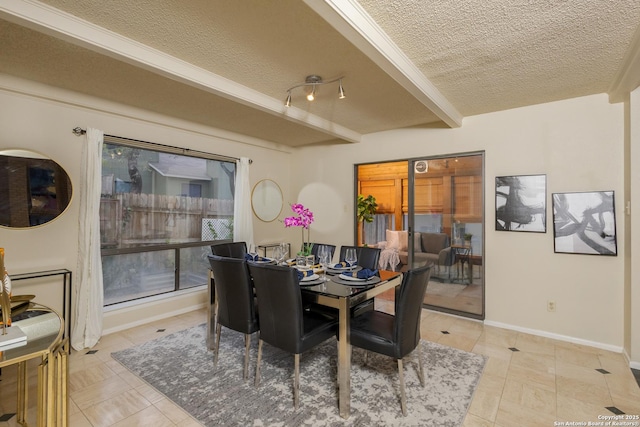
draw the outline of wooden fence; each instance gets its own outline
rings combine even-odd
[[[147,194],[119,193],[112,198],[101,198],[100,211],[102,247],[124,247],[134,244],[165,243],[178,243],[202,240],[203,231],[203,220],[217,218],[229,219],[230,223],[233,216],[234,202],[230,200],[201,198]]]

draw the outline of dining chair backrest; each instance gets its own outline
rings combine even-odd
[[[240,259],[244,259],[247,252],[247,247],[246,242],[234,242],[230,243],[223,243],[219,244],[211,245],[212,254],[218,256],[235,258]]]
[[[234,258],[211,255],[207,257],[210,263],[216,290],[216,299],[218,303],[218,323],[230,329],[247,334],[251,334],[259,329],[254,297],[253,282],[248,269],[247,260]]]
[[[381,250],[380,248],[369,247],[341,246],[340,253],[340,257],[339,261],[344,261],[345,256],[347,248],[355,248],[357,253],[357,265],[363,268],[374,270],[379,268],[378,267]]]
[[[401,358],[408,354],[416,348],[420,341],[420,317],[423,306],[423,302],[430,277],[433,264],[406,271],[403,275],[403,280],[396,295],[395,307],[394,340],[396,349],[394,357]]]
[[[321,246],[325,246],[329,248],[331,255],[331,259],[333,259],[336,247],[335,245],[331,245],[322,243],[313,243],[312,245],[311,252],[315,257],[315,262],[317,263],[319,262],[319,258],[318,254],[320,247]]]
[[[253,280],[258,303],[258,309],[260,320],[260,339],[285,351],[295,354],[301,353],[301,338],[303,334],[303,309],[300,288],[296,269],[285,266],[280,266],[249,263],[249,269]]]

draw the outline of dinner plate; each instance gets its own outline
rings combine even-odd
[[[275,262],[273,261],[275,260],[271,258],[261,257],[263,259],[256,261],[249,261],[258,264],[267,264]]]
[[[320,285],[324,283],[324,281],[320,279],[317,280],[304,282],[299,282],[299,286],[301,287],[305,287],[306,288]]]
[[[350,275],[340,274],[339,277],[340,278],[344,280],[346,280],[362,282],[369,280],[375,277],[377,276],[371,276],[371,277],[367,279],[349,276]]]
[[[300,278],[300,282],[304,282],[311,281],[319,279],[319,275],[315,274],[312,274],[312,275],[304,277],[301,280]]]
[[[355,269],[359,266],[357,265],[346,267],[336,267],[335,264],[332,266],[328,268],[330,268],[337,271],[350,271]]]
[[[342,285],[354,287],[367,287],[372,286],[381,281],[380,277],[375,276],[369,279],[365,280],[362,279],[354,280],[356,278],[342,278],[341,275],[331,277],[331,281]]]
[[[362,268],[361,266],[355,265],[357,266],[341,268],[329,267],[327,268],[327,272],[335,274],[345,272],[355,272],[361,270]]]

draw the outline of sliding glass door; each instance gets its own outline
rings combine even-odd
[[[402,271],[432,263],[434,267],[424,303],[430,308],[480,319],[484,317],[484,229],[483,152],[460,155],[412,159],[389,162],[356,165],[357,193],[364,197],[373,196],[378,206],[372,222],[364,223],[362,230],[358,229],[358,243],[381,248],[381,268]]]
[[[424,302],[427,306],[476,318],[484,318],[484,215],[483,152],[445,157],[413,159],[409,161],[407,193],[407,211],[403,219],[410,243],[408,248],[410,265],[417,266],[433,263],[434,267]]]

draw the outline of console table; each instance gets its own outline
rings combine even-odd
[[[256,246],[257,250],[262,250],[264,258],[265,257],[269,256],[267,254],[268,249],[269,249],[273,250],[276,246],[277,247],[282,243],[264,243]],[[287,258],[290,258],[291,254],[290,248],[290,244],[286,242],[287,250]]]
[[[17,364],[17,422],[23,426],[27,426],[28,392],[28,376],[27,372],[28,362],[33,359],[40,359],[37,377],[37,427],[59,426],[66,427],[68,422],[67,402],[68,338],[63,338],[65,323],[59,314],[47,307],[30,302],[28,309],[12,317],[12,328],[18,326],[27,336],[26,342],[17,346],[12,345],[0,346],[0,368]]]
[[[63,305],[62,314],[65,325],[64,336],[68,338],[70,335],[70,324],[69,311],[71,307],[72,272],[67,269],[57,269],[55,270],[49,270],[29,273],[15,274],[10,275],[12,283],[17,281],[42,278],[54,276],[61,276],[63,289]],[[16,294],[16,290],[14,289],[13,293]]]

